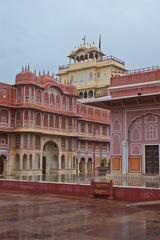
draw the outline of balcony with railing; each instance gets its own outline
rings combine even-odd
[[[59,70],[63,70],[69,68],[69,64],[64,65],[60,66],[59,65]]]
[[[114,61],[122,65],[125,65],[125,62],[120,59],[117,58],[111,55],[112,56],[108,56],[102,57],[97,59],[97,62],[109,61],[111,61],[109,60]]]
[[[126,85],[133,84],[149,82],[153,81],[160,80],[160,67],[158,66],[151,66],[153,67],[141,68],[142,69],[129,70],[122,73],[121,71],[113,71],[114,75],[111,79],[111,88],[113,87]]]

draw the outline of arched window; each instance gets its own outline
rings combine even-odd
[[[15,170],[19,170],[20,168],[20,155],[17,153],[15,156]]]
[[[69,117],[69,123],[68,121],[69,125],[69,129],[72,129],[72,119],[73,118]]]
[[[90,53],[89,55],[89,59],[93,59],[93,53]]]
[[[44,114],[44,118],[43,125],[44,127],[48,128],[48,115],[46,114]]]
[[[40,103],[41,101],[41,91],[39,90],[37,90],[36,95],[36,99],[37,103]]]
[[[30,124],[33,125],[34,123],[34,112],[32,111],[30,111]]]
[[[84,98],[87,98],[87,91],[85,91],[84,94]]]
[[[61,169],[65,169],[65,156],[63,154],[61,157]]]
[[[60,117],[56,116],[55,121],[55,128],[59,128],[59,118]]]
[[[89,98],[92,98],[93,96],[93,91],[91,89],[88,94]]]
[[[17,100],[20,101],[21,99],[21,88],[18,88],[17,91]]]
[[[76,167],[76,159],[74,155],[73,160],[73,169],[77,168]]]
[[[98,56],[98,53],[95,53],[95,57],[97,60]]]
[[[45,105],[49,104],[49,97],[48,92],[45,92],[44,97],[44,103]]]
[[[81,99],[85,96],[83,96],[83,92],[79,92],[79,96]]]
[[[34,87],[31,87],[31,100],[34,100]]]
[[[29,169],[32,169],[32,154],[30,154],[29,157]]]
[[[59,165],[58,167],[59,163],[58,165],[58,155],[54,155],[53,157],[53,161],[51,163],[51,169],[58,169]]]
[[[85,58],[85,60],[88,60],[88,55],[86,53]]]
[[[84,56],[82,54],[80,57],[80,61],[84,61]]]
[[[20,111],[18,111],[16,115],[16,122],[17,126],[20,126],[22,123],[22,115]]]
[[[36,126],[39,127],[41,126],[41,115],[42,114],[38,113],[36,115]]]
[[[76,58],[77,63],[78,62],[80,61],[79,56],[76,57]]]
[[[36,169],[40,169],[40,154],[37,153],[35,157],[35,167]]]
[[[52,115],[50,115],[49,123],[49,127],[54,128],[54,116]]]
[[[50,104],[53,105],[54,105],[55,97],[53,93],[50,95]]]
[[[66,126],[65,121],[65,117],[62,117],[61,126],[62,129],[65,129],[65,124]]]
[[[56,97],[56,106],[59,107],[60,105],[60,96],[58,94]]]
[[[27,85],[25,88],[25,101],[28,101],[29,99],[29,87]]]
[[[29,115],[28,111],[25,111],[24,114],[24,123],[25,125],[29,123]]]
[[[7,124],[8,122],[8,111],[6,110],[0,110],[0,123],[3,124]]]
[[[23,167],[22,167],[24,170],[27,169],[27,155],[25,153],[23,156]]]
[[[62,105],[64,109],[66,106],[66,96],[63,96],[62,101]]]

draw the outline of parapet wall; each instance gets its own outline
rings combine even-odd
[[[13,191],[17,193],[17,194],[23,192],[21,193],[43,194],[55,194],[66,195],[82,197],[90,197],[91,193],[91,188],[90,184],[59,183],[41,182],[15,181],[17,180],[0,180],[0,191],[6,191],[10,192]],[[126,201],[138,202],[139,201],[147,201],[160,200],[160,189],[153,188],[131,187],[118,186],[114,186],[113,189],[113,196],[115,200]]]

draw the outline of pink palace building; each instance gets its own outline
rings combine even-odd
[[[154,68],[141,69],[114,76],[111,78],[110,97],[105,97],[94,100],[96,101],[90,100],[90,104],[101,107],[111,109],[111,172],[117,174],[135,174],[160,175],[160,67],[152,67]]]
[[[110,135],[109,130],[110,118],[109,111],[88,106],[78,103],[78,97],[75,87],[69,84],[62,84],[49,75],[44,73],[37,76],[29,70],[29,67],[25,67],[16,77],[15,85],[9,85],[4,83],[0,83],[0,175],[18,175],[62,173],[93,173],[100,164],[101,159],[110,157]]]

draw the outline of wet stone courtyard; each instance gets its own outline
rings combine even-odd
[[[144,207],[131,206],[130,203],[124,202],[120,202],[113,200],[90,198],[80,198],[54,195],[50,194],[44,195],[34,195],[15,193],[0,191],[0,222],[1,220],[0,229],[0,239],[3,240],[81,240],[133,240],[160,240],[160,205],[142,206]]]

